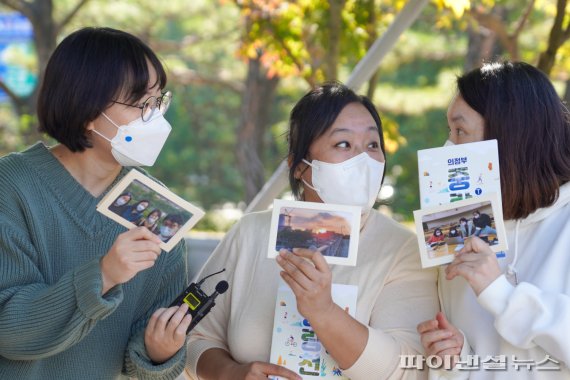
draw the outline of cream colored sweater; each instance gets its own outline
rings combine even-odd
[[[436,271],[431,269],[421,270],[416,236],[404,227],[373,210],[368,217],[361,231],[356,267],[332,265],[333,283],[358,285],[356,320],[369,327],[369,338],[363,353],[350,368],[343,370],[343,374],[354,380],[395,379],[418,379],[427,377],[427,372],[400,368],[400,354],[416,355],[421,353],[422,349],[416,329],[418,323],[434,317],[439,308],[436,286]],[[193,331],[188,342],[187,372],[196,379],[196,366],[201,354],[211,348],[221,348],[228,351],[236,362],[269,361],[276,295],[279,281],[280,268],[276,261],[267,257],[271,212],[267,211],[244,216],[226,235],[203,268],[198,278],[225,268],[226,278],[230,285],[228,292],[218,297],[215,306]],[[205,282],[203,288],[209,295],[221,277],[217,276]]]

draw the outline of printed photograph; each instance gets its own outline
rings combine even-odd
[[[462,249],[466,240],[474,236],[478,237],[487,243],[495,253],[507,249],[502,212],[496,193],[486,195],[439,206],[414,211],[416,227],[423,267],[427,267],[444,264],[453,261],[454,255]]]
[[[162,242],[161,246],[164,250],[168,251],[182,239],[185,233],[202,218],[204,212],[176,195],[166,188],[133,168],[104,198],[97,207],[98,211],[126,227],[131,228],[139,226],[145,227],[158,236]]]
[[[332,264],[355,265],[360,223],[360,210],[356,207],[307,202],[276,200],[273,206],[269,256],[273,259],[282,248],[290,251],[294,248],[302,248],[314,250],[319,249],[327,261]]]

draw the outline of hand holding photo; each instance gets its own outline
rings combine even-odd
[[[328,263],[355,266],[356,264],[361,212],[360,207],[319,203],[279,200],[274,200],[268,254],[268,258],[275,258],[281,249],[286,249],[290,251],[295,248],[305,248],[315,250],[319,249]]]
[[[146,176],[136,169],[132,169],[126,176],[121,179],[97,205],[97,211],[130,229],[139,226],[143,226],[147,228],[162,240],[161,248],[168,252],[183,238],[185,233],[189,230],[204,216],[204,212],[200,209],[181,198],[163,186]]]
[[[414,216],[422,265],[425,268],[452,262],[455,256],[463,247],[466,240],[473,236],[477,236],[488,244],[494,252],[499,252],[507,249],[506,236],[501,208],[497,193],[490,193],[478,197],[414,211]]]

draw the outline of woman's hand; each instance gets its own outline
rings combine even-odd
[[[161,253],[161,249],[159,245],[161,241],[157,236],[144,227],[137,227],[119,235],[110,249],[100,262],[103,283],[102,294],[105,294],[108,290],[117,285],[127,282],[138,273],[153,266],[155,262]]]
[[[275,376],[291,380],[302,380],[302,378],[294,372],[284,367],[274,364],[262,362],[253,362],[248,364],[238,365],[232,374],[232,379],[255,380],[267,380],[268,377]]]
[[[150,358],[153,362],[158,364],[163,363],[171,358],[182,347],[185,342],[186,336],[186,332],[191,322],[192,318],[188,312],[188,305],[184,303],[181,305],[168,308],[160,308],[153,313],[146,328],[144,337],[146,350]]]
[[[289,285],[296,297],[298,311],[306,318],[310,321],[315,318],[326,315],[334,308],[334,304],[331,294],[332,273],[321,252],[328,247],[324,246],[316,250],[296,248],[291,252],[284,249],[280,250],[279,254],[276,258],[278,263],[283,269],[281,275],[285,282]]]
[[[488,286],[502,274],[497,260],[496,255],[484,241],[477,237],[471,237],[465,241],[465,245],[456,256],[454,260],[446,269],[446,279],[451,280],[458,276],[464,277],[474,291],[477,296]]]
[[[445,356],[450,356],[454,357],[460,354],[464,344],[464,338],[462,333],[450,323],[447,320],[445,316],[442,312],[438,312],[435,319],[422,322],[417,326],[417,330],[421,337],[421,342],[424,348],[427,357],[434,355],[441,357],[445,363]],[[455,360],[453,357],[451,362],[453,367]]]

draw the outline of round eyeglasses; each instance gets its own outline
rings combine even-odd
[[[156,110],[160,111],[164,116],[170,105],[172,98],[172,93],[169,91],[162,93],[160,97],[151,96],[145,100],[142,105],[135,105],[124,103],[117,101],[111,101],[114,103],[137,108],[141,109],[141,117],[144,122],[149,121],[154,114]]]

